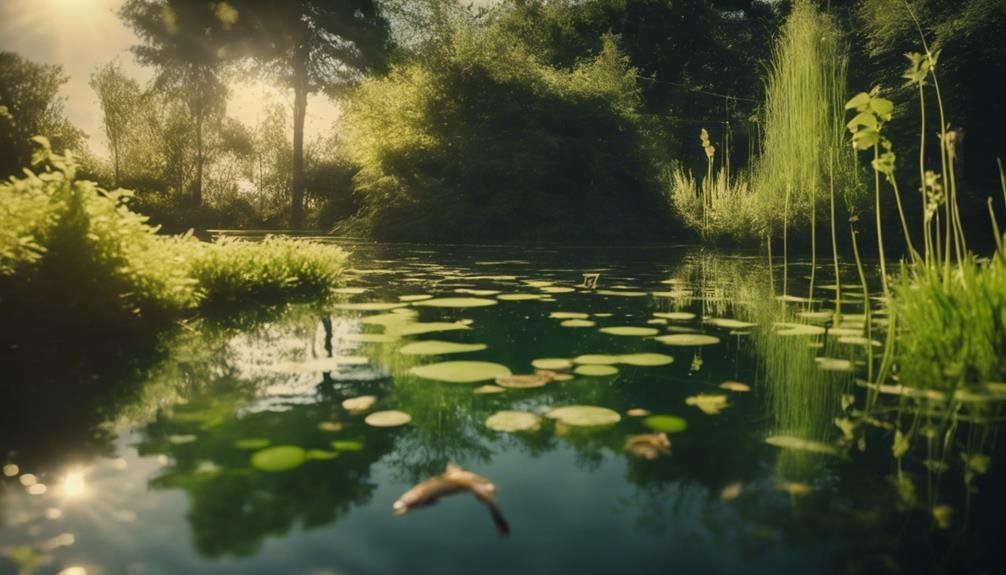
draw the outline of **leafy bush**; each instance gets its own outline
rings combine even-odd
[[[35,139],[42,147],[35,159],[49,164],[43,172],[0,184],[0,317],[5,325],[46,327],[56,325],[76,333],[112,328],[136,320],[165,320],[203,305],[273,301],[300,296],[325,296],[337,279],[346,258],[340,248],[291,239],[269,238],[261,244],[226,240],[208,245],[189,235],[165,236],[146,223],[147,218],[128,209],[129,190],[106,191],[92,182],[76,179],[73,157],[53,154],[44,138]]]
[[[676,213],[684,226],[702,236],[705,240],[714,242],[727,241],[742,243],[760,240],[763,226],[757,198],[750,190],[746,176],[737,176],[730,181],[724,169],[719,170],[711,186],[708,199],[702,194],[695,178],[690,171],[686,173],[680,166],[675,166],[669,173],[671,201]]]
[[[359,231],[384,240],[447,240],[482,241],[502,239],[625,240],[665,234],[670,212],[662,196],[655,168],[647,152],[635,73],[617,47],[616,37],[608,36],[596,57],[568,70],[545,66],[514,37],[491,27],[458,25],[443,45],[419,61],[407,61],[394,66],[386,78],[367,78],[349,99],[344,118],[347,149],[361,169],[354,179],[355,190],[362,198],[361,214],[341,231]]]

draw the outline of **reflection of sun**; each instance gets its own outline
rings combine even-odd
[[[63,479],[60,485],[59,490],[60,495],[67,499],[79,499],[88,495],[87,485],[85,479],[85,472],[82,470],[75,470],[68,473]]]

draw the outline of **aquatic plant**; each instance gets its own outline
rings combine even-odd
[[[724,168],[720,168],[713,177],[713,163],[710,157],[707,174],[700,189],[692,173],[684,171],[679,165],[673,167],[665,177],[669,182],[670,200],[675,212],[685,227],[700,235],[703,240],[713,242],[728,241],[740,243],[749,242],[760,238],[759,230],[763,227],[756,197],[752,194],[746,177],[742,175],[730,178]]]

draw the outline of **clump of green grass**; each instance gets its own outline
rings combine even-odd
[[[320,297],[329,294],[344,266],[346,255],[340,248],[291,239],[269,238],[260,244],[230,240],[207,244],[187,234],[179,236],[157,235],[157,229],[127,206],[132,193],[124,190],[106,191],[92,182],[76,179],[73,157],[53,153],[44,137],[36,140],[41,145],[36,160],[47,167],[37,173],[27,172],[26,177],[0,183],[0,316],[6,325],[46,327],[55,326],[75,332],[108,328],[139,320],[167,320],[202,307],[223,303],[234,304],[273,303],[296,297]]]
[[[671,169],[668,178],[670,185],[670,199],[675,212],[687,228],[699,234],[705,240],[714,242],[727,241],[742,243],[760,239],[762,226],[756,198],[750,191],[747,178],[743,176],[729,177],[725,169],[720,169],[709,184],[704,182],[701,189],[692,173],[684,171],[679,165]]]
[[[204,305],[230,305],[248,301],[280,301],[296,297],[310,297],[325,294],[337,281],[346,261],[346,253],[340,248],[308,241],[270,236],[258,243],[229,238],[223,238],[212,244],[204,245],[196,257],[192,258],[191,273],[197,282]]]
[[[847,59],[846,48],[837,26],[829,16],[821,13],[807,0],[797,0],[777,42],[767,80],[763,118],[764,131],[763,154],[759,160],[753,183],[766,223],[774,229],[812,224],[813,214],[828,202],[829,171],[834,153],[834,176],[840,190],[857,189],[845,184],[855,176],[855,157],[843,139]],[[853,204],[855,198],[846,198]]]

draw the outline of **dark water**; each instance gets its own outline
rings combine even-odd
[[[763,257],[672,248],[592,249],[459,248],[403,246],[357,246],[345,286],[363,288],[342,302],[398,302],[401,295],[497,298],[454,291],[471,289],[544,296],[469,308],[414,307],[419,317],[389,325],[401,310],[366,311],[307,305],[190,322],[143,347],[126,342],[90,342],[51,353],[7,351],[4,404],[0,408],[0,463],[5,464],[0,504],[0,573],[126,573],[656,573],[769,573],[1002,572],[998,542],[1002,477],[994,454],[995,416],[976,422],[968,405],[886,393],[872,396],[856,380],[869,379],[881,361],[884,315],[865,321],[855,268],[842,266],[842,318],[812,313],[836,309],[831,262],[814,269],[804,260],[770,272]],[[660,366],[616,365],[619,372],[483,396],[472,391],[485,383],[442,383],[409,374],[414,366],[450,360],[488,361],[504,365],[514,373],[533,373],[532,359],[643,352],[673,355],[673,364]],[[414,483],[443,472],[450,461],[486,476],[499,488],[499,509],[510,525],[510,537],[500,536],[486,508],[466,493],[396,518],[391,504]],[[509,433],[487,430],[485,419],[501,409],[543,413],[564,405],[598,405],[622,415],[617,424],[584,428],[543,419],[539,430]],[[651,432],[631,408],[684,418],[688,429],[670,434],[671,452],[649,459],[625,451],[626,436]],[[256,470],[250,458],[267,443],[317,450],[317,458],[282,472]],[[374,410],[402,410],[412,421],[402,427],[372,427],[342,407],[343,399],[376,395]],[[612,326],[654,327],[660,335],[699,332],[720,338],[714,346],[667,345],[650,337],[612,335],[598,330]],[[383,326],[362,319],[383,316],[388,333],[416,321],[463,322],[457,329],[402,337],[392,342],[359,342],[359,333],[385,333]],[[397,351],[403,344],[430,339],[487,345],[485,350],[441,356],[414,356]],[[366,363],[319,370],[299,364],[320,357],[366,356]],[[556,311],[589,314],[594,327],[563,327]],[[725,396],[726,408],[709,414],[694,404],[699,396]],[[796,449],[765,443],[773,435],[813,442]],[[910,435],[907,452],[895,459],[896,431]],[[600,273],[596,289],[578,288],[584,273]],[[655,317],[662,312],[693,312],[691,321]],[[721,389],[725,381],[746,383],[749,392]],[[758,324],[712,325],[714,317]],[[988,456],[980,472],[966,462]],[[801,331],[780,322],[821,326]]]

